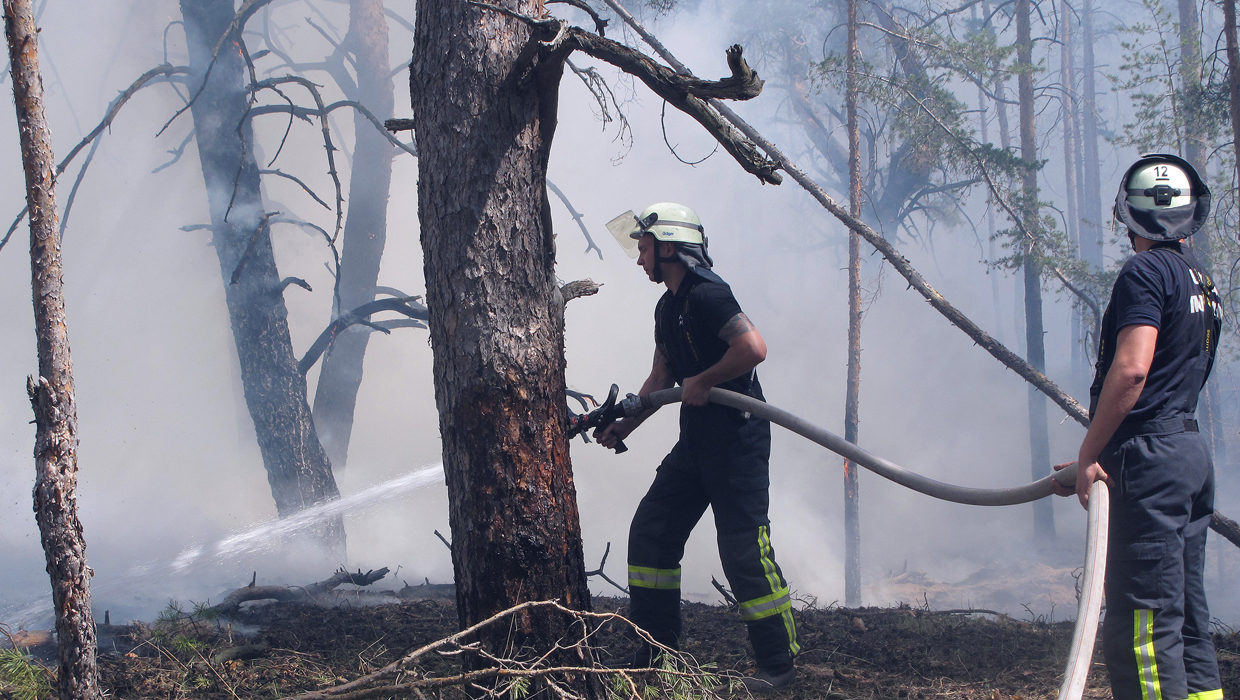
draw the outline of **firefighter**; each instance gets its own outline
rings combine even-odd
[[[1210,191],[1190,164],[1175,155],[1151,154],[1140,157],[1123,175],[1113,214],[1127,229],[1134,254],[1121,269],[1103,318],[1095,376],[1091,390],[1090,425],[1079,450],[1075,493],[1084,507],[1093,481],[1105,480],[1111,495],[1103,647],[1115,699],[1160,699],[1222,700],[1223,695],[1211,633],[1203,579],[1206,534],[1213,510],[1214,472],[1211,457],[1194,418],[1199,393],[1210,372],[1221,325],[1221,305],[1209,277],[1182,242],[1201,228],[1210,210]],[[1055,489],[1061,496],[1073,493],[1068,487]]]
[[[676,649],[681,633],[680,598],[681,561],[686,541],[708,506],[713,512],[723,570],[736,597],[755,654],[757,672],[744,680],[748,689],[761,692],[787,687],[795,680],[794,657],[798,651],[789,588],[773,555],[768,514],[770,423],[731,408],[707,403],[710,388],[717,386],[763,400],[755,367],[766,358],[766,343],[736,301],[729,286],[713,271],[703,227],[696,213],[687,206],[668,202],[652,204],[639,217],[629,212],[608,224],[614,235],[637,240],[638,263],[651,281],[667,287],[655,310],[655,344],[653,366],[640,391],[643,395],[679,384],[683,387],[679,440],[663,460],[631,523],[628,548],[628,573],[631,619],[662,644]],[[595,430],[594,438],[610,449],[648,418],[652,411]],[[649,666],[651,650],[644,649],[636,663]]]

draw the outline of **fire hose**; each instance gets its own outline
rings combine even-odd
[[[1052,479],[1067,487],[1074,487],[1077,469],[1076,464],[1029,484],[1008,488],[986,489],[959,486],[938,481],[916,473],[871,453],[833,433],[758,399],[715,387],[710,390],[709,401],[745,412],[779,425],[891,481],[934,498],[962,504],[989,506],[1015,505],[1036,500],[1052,494]],[[1075,627],[1063,680],[1058,696],[1059,700],[1078,700],[1082,697],[1092,660],[1102,599],[1105,569],[1109,494],[1103,482],[1095,482],[1090,490],[1087,533],[1087,546]],[[620,418],[638,415],[681,400],[682,389],[678,387],[654,392],[644,396],[630,395],[616,403],[618,387],[614,384],[606,401],[594,411],[570,417],[567,432],[570,438],[591,428],[605,427]],[[625,451],[621,442],[616,452]]]

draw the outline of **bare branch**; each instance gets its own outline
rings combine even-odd
[[[279,284],[276,290],[278,294],[282,294],[287,287],[291,285],[296,285],[308,291],[314,292],[311,286],[305,279],[290,276],[283,279]]]
[[[562,202],[568,210],[570,215],[577,224],[587,242],[587,246],[584,253],[594,250],[600,259],[604,259],[601,249],[596,245],[584,223],[582,214],[576,210],[561,189],[548,179],[547,186]],[[569,299],[566,293],[565,299],[566,303]]]
[[[390,132],[405,130],[412,130],[412,120],[398,119],[392,119],[382,122],[362,104],[352,100],[341,100],[330,104],[321,110],[298,106],[292,106],[268,105],[258,106],[249,111],[251,116],[292,111],[297,116],[304,119],[323,116],[341,107],[349,107],[357,111],[375,126],[377,130],[385,136],[389,142],[412,156],[417,157],[416,151],[411,144],[406,144],[393,137]],[[390,126],[394,122],[408,122],[408,124],[395,129]]]
[[[625,594],[629,593],[628,589],[611,579],[604,571],[607,557],[610,551],[610,541],[608,541],[598,567],[596,570],[585,572],[587,577],[592,576],[598,576]]]
[[[105,129],[109,128],[121,109],[133,95],[156,79],[161,77],[167,79],[173,75],[187,73],[187,68],[163,64],[145,72],[111,102],[99,124],[71,149],[56,167],[56,177],[60,176],[82,149],[100,136]],[[2,249],[27,213],[28,209],[24,206],[0,242],[0,249]]]
[[[553,18],[534,18],[510,10],[474,0],[466,0],[469,4],[512,17],[527,23],[542,40],[544,54],[566,56],[569,51],[578,50],[615,66],[639,79],[657,94],[700,123],[733,157],[746,170],[766,183],[779,184],[783,179],[776,171],[778,166],[759,152],[756,146],[721,117],[717,107],[709,103],[722,99],[746,100],[758,96],[764,83],[744,60],[741,45],[734,45],[727,49],[726,57],[731,73],[729,77],[714,81],[703,80],[680,68],[675,71],[657,63],[637,50]]]
[[[241,257],[238,261],[230,279],[230,284],[236,284],[240,278],[245,265],[255,248],[257,242],[261,235],[269,230],[270,220],[279,212],[265,212],[260,219],[259,224],[251,234]]]
[[[298,368],[302,375],[306,374],[338,334],[355,324],[363,324],[384,332],[390,332],[378,324],[371,325],[368,320],[371,315],[383,311],[396,311],[420,323],[417,327],[425,328],[425,322],[429,320],[429,314],[427,308],[417,301],[421,297],[403,297],[378,299],[362,305],[335,318],[320,334],[298,363]]]
[[[324,208],[329,210],[332,208],[316,194],[305,182],[293,175],[286,173],[279,169],[272,170],[260,170],[260,175],[267,174],[274,175],[288,179],[300,186],[305,192]]]
[[[235,34],[239,36],[240,31],[249,18],[265,5],[271,2],[271,0],[245,0],[234,16],[229,26],[222,34],[212,52],[212,58],[203,76],[201,83],[193,95],[161,128],[156,135],[160,135],[180,116],[190,109],[195,101],[205,89],[211,73],[221,50],[227,41]]]
[[[256,92],[262,89],[274,89],[278,85],[286,83],[294,83],[302,86],[311,94],[318,108],[318,114],[323,135],[324,146],[327,154],[328,172],[334,183],[336,198],[336,217],[335,228],[331,237],[333,242],[337,239],[343,224],[343,199],[342,187],[335,162],[334,153],[336,149],[332,143],[326,109],[316,84],[300,76],[286,76],[281,78],[268,79],[254,84],[252,90]]]
[[[585,12],[590,16],[595,25],[595,30],[599,36],[604,36],[609,20],[603,18],[590,6],[583,0],[546,0],[546,4],[560,3],[569,5]]]

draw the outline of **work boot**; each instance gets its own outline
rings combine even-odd
[[[776,672],[760,669],[754,675],[743,677],[742,682],[746,689],[752,693],[759,694],[769,693],[788,688],[794,683],[796,676],[796,666],[790,666],[786,669]]]

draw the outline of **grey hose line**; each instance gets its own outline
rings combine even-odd
[[[1077,619],[1063,681],[1058,696],[1059,700],[1078,700],[1082,697],[1092,660],[1103,595],[1108,536],[1109,492],[1105,482],[1095,481],[1091,487],[1088,503],[1087,547],[1077,612]]]
[[[1052,494],[1051,480],[1056,479],[1065,486],[1075,486],[1076,467],[1072,466],[1023,486],[995,489],[985,489],[959,486],[938,481],[918,474],[880,457],[876,456],[830,432],[788,412],[748,396],[716,387],[710,390],[710,402],[738,409],[768,420],[804,437],[889,480],[935,498],[961,504],[991,506],[1014,505],[1033,501]],[[656,391],[642,397],[642,407],[655,408],[681,400],[682,387]]]
[[[980,489],[944,483],[922,476],[874,455],[834,434],[781,409],[748,396],[716,387],[710,390],[710,402],[734,408],[768,420],[804,437],[889,480],[935,498],[963,504],[988,506],[1011,505],[1032,501],[1052,494],[1052,478],[1066,486],[1075,487],[1077,465],[1073,465],[1028,485],[998,489]],[[1058,700],[1078,700],[1082,697],[1092,660],[1103,594],[1108,530],[1109,496],[1105,483],[1096,481],[1091,488],[1088,506],[1087,548],[1077,620]],[[653,409],[682,400],[682,387],[653,392],[640,398],[642,409]]]

